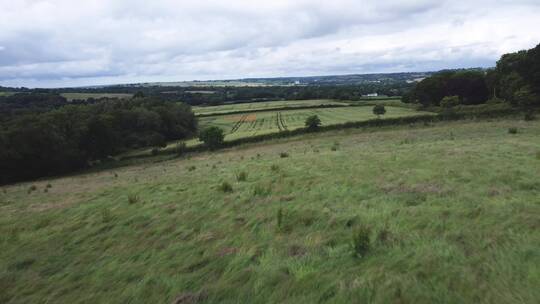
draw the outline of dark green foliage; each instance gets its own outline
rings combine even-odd
[[[30,193],[37,190],[37,187],[35,185],[31,185],[28,190],[28,193]]]
[[[219,148],[223,144],[224,138],[224,133],[222,129],[218,127],[213,126],[207,128],[200,132],[199,136],[199,140],[203,142],[206,146],[212,150],[215,149]]]
[[[317,130],[320,126],[321,125],[321,121],[317,115],[314,115],[307,117],[305,123],[306,128],[311,131]]]
[[[196,170],[196,166],[189,166],[188,169],[189,172]]]
[[[274,164],[270,166],[271,170],[275,172],[279,170],[279,166],[275,164]]]
[[[236,173],[236,177],[237,181],[246,181],[247,179],[247,173],[244,171],[242,171],[237,174]]]
[[[280,207],[277,211],[276,219],[277,221],[277,226],[278,230],[282,228],[283,226],[283,208]]]
[[[365,225],[361,225],[355,228],[353,232],[353,252],[354,256],[358,257],[362,257],[366,256],[370,249],[371,245],[371,228]]]
[[[518,133],[518,129],[514,127],[510,127],[508,130],[508,133],[511,134],[516,134]]]
[[[376,104],[373,109],[373,113],[379,117],[382,115],[384,115],[386,112],[385,106],[381,104]]]
[[[224,182],[219,186],[219,190],[223,192],[228,193],[233,192],[233,189],[231,184],[225,181],[226,182]]]
[[[488,88],[486,82],[484,73],[482,71],[470,70],[461,70],[457,71],[445,71],[438,73],[419,82],[414,89],[402,98],[402,102],[419,103],[424,106],[439,106],[441,101],[445,96],[459,96],[462,104],[468,105],[485,103],[489,96]]]
[[[43,99],[43,95],[27,94],[23,97],[12,100],[3,100],[6,104],[18,106],[17,111],[10,110],[9,115],[0,117],[0,184],[44,176],[57,175],[84,168],[96,160],[104,159],[111,155],[133,148],[148,146],[161,147],[165,145],[167,140],[184,139],[194,134],[197,124],[195,117],[188,105],[167,102],[150,98],[140,98],[129,100],[106,99],[92,104],[66,104],[58,105],[57,101],[51,102],[52,106],[48,107],[30,101]],[[44,105],[48,104],[45,98]]]
[[[280,158],[285,158],[289,157],[289,154],[286,152],[280,152]]]

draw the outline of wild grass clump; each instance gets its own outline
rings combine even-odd
[[[515,127],[511,127],[508,129],[508,133],[511,134],[516,134],[518,133],[518,129]]]
[[[237,181],[242,182],[242,181],[246,181],[247,179],[247,173],[244,171],[242,171],[238,173],[237,172],[236,177]]]
[[[111,222],[114,218],[110,210],[106,208],[102,208],[100,214],[101,212],[101,218],[103,223],[107,223]]]
[[[28,190],[28,193],[30,193],[37,190],[37,186],[33,185],[31,185]]]
[[[279,170],[279,166],[275,164],[274,164],[270,166],[271,170],[275,172]]]
[[[339,144],[334,143],[331,147],[331,151],[337,151],[339,147]]]
[[[277,211],[276,219],[277,229],[280,230],[283,226],[283,208],[280,207]]]
[[[225,181],[219,186],[219,190],[225,193],[228,193],[233,192],[233,189],[231,184]]]
[[[189,166],[188,169],[189,172],[191,172],[195,170],[196,170],[196,166]]]
[[[280,152],[280,158],[285,158],[289,157],[289,154],[286,152]]]
[[[46,188],[50,188],[48,189],[52,188],[52,186],[49,182],[46,186]]]
[[[353,255],[356,257],[362,257],[366,256],[370,249],[371,245],[371,239],[370,241],[371,233],[371,228],[366,225],[360,225],[354,230],[353,235]]]
[[[253,189],[253,196],[266,196],[270,195],[272,191],[270,186],[268,185],[265,186],[260,184],[257,184]]]
[[[132,194],[128,195],[128,202],[130,205],[138,203],[140,200],[139,196],[137,195]]]

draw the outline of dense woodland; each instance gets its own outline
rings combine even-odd
[[[196,131],[197,123],[189,105],[167,102],[152,98],[136,98],[129,100],[106,100],[90,104],[65,104],[60,96],[38,95],[0,97],[2,116],[0,132],[0,183],[12,182],[32,178],[61,174],[87,167],[93,160],[99,160],[131,148],[146,146],[164,146],[168,140],[183,139],[192,136]]]
[[[472,105],[485,103],[489,101],[498,102],[506,101],[517,107],[529,108],[540,105],[540,44],[536,47],[527,51],[520,51],[516,53],[506,54],[498,61],[496,67],[487,71],[471,70],[443,71],[421,81],[408,93],[403,96],[403,101],[410,103],[419,103],[424,106],[439,106],[444,97],[451,96],[458,96],[460,105]]]

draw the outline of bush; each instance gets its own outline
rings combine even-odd
[[[237,181],[246,181],[247,179],[247,173],[244,171],[242,171],[237,174],[236,173],[236,177]]]
[[[460,100],[459,96],[447,96],[443,98],[440,103],[440,106],[446,109],[450,109],[455,107],[459,105],[460,104]]]
[[[232,185],[229,183],[225,181],[226,182],[224,182],[219,186],[219,190],[225,193],[229,193],[233,191]]]
[[[289,155],[287,152],[280,152],[280,158],[287,158]]]
[[[318,129],[321,124],[321,121],[317,115],[313,115],[306,118],[305,125],[308,130],[313,131],[317,129]]]
[[[134,204],[138,203],[140,199],[139,200],[139,196],[131,194],[129,195],[128,196],[128,203],[130,204]]]
[[[46,188],[52,188],[52,186],[49,182],[46,186]]]
[[[218,148],[222,146],[224,141],[224,132],[221,128],[214,126],[213,126],[203,130],[199,135],[199,140],[203,142],[209,149],[213,150]]]
[[[512,127],[508,129],[508,133],[511,134],[516,134],[518,133],[518,129],[516,127]]]
[[[28,193],[32,193],[30,192],[37,190],[37,187],[35,185],[31,185],[28,190]]]
[[[374,114],[377,115],[378,118],[380,118],[380,116],[385,114],[386,112],[385,106],[381,104],[378,104],[374,106],[373,111]]]
[[[362,257],[366,256],[370,249],[370,240],[371,230],[369,226],[362,225],[355,229],[353,233],[353,251],[354,256],[358,257]]]

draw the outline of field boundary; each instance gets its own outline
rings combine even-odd
[[[246,110],[234,111],[214,113],[210,113],[196,114],[195,117],[208,117],[219,116],[230,115],[241,114],[261,112],[280,111],[292,110],[296,110],[326,108],[339,108],[346,107],[367,106],[365,105],[360,105],[346,104],[340,105],[336,104],[330,105],[331,104],[327,105],[306,106],[290,107],[284,107],[274,108],[262,109]]]

